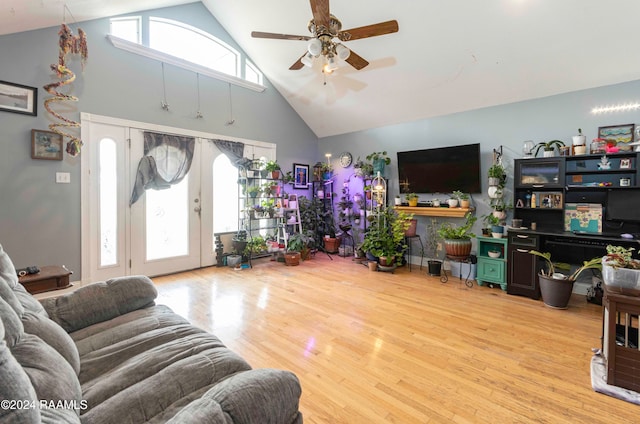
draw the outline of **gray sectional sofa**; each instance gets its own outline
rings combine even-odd
[[[153,303],[158,292],[147,277],[124,277],[85,286],[72,293],[39,302],[19,284],[13,264],[0,245],[0,422],[25,423],[137,423],[141,422],[291,424],[302,423],[302,415],[298,410],[301,388],[297,377],[291,372],[272,369],[253,369],[240,357],[225,347],[217,337],[193,326],[166,307]]]

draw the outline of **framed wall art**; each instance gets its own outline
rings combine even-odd
[[[53,132],[41,130],[32,129],[31,134],[31,155],[32,159],[53,160],[63,160],[63,139],[62,135]]]
[[[0,82],[0,111],[12,112],[36,116],[37,114],[37,88],[1,81]]]
[[[616,145],[620,151],[632,151],[634,147],[630,145],[634,140],[635,124],[623,124],[621,125],[599,127],[598,132],[598,138],[616,141]]]
[[[631,159],[629,158],[622,158],[620,161],[620,169],[630,169],[631,167]]]
[[[293,163],[293,167],[294,183],[294,188],[299,189],[304,189],[308,188],[309,178],[309,165]]]

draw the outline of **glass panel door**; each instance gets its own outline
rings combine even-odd
[[[131,208],[131,273],[153,276],[198,268],[200,264],[200,160],[199,162],[201,142],[197,141],[190,170],[186,177],[179,183],[162,190],[148,189]],[[133,180],[140,159],[143,155],[143,131],[131,129],[131,174]]]

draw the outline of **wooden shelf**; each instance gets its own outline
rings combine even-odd
[[[463,208],[457,207],[453,208],[443,207],[420,207],[398,206],[394,206],[394,209],[400,211],[413,214],[417,216],[433,216],[440,217],[459,218],[463,218],[466,214],[475,210],[472,208]]]

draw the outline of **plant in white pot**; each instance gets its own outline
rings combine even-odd
[[[582,266],[579,267],[569,276],[555,271],[557,267],[569,268],[567,264],[555,264],[551,259],[551,254],[548,252],[543,253],[535,250],[530,250],[529,253],[544,259],[547,266],[547,270],[542,269],[538,275],[541,294],[544,304],[555,309],[566,309],[569,302],[575,281],[580,274],[587,269],[602,269],[602,258],[598,257],[584,262]]]
[[[560,140],[552,140],[547,142],[540,142],[535,146],[535,150],[533,156],[537,156],[538,153],[541,148],[543,149],[543,157],[554,157],[556,148],[564,147],[565,143]]]

